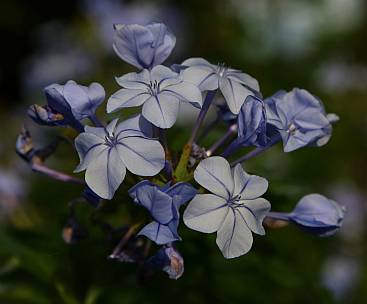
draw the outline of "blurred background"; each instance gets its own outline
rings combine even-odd
[[[267,303],[365,303],[367,296],[366,183],[367,157],[367,2],[362,0],[202,0],[125,1],[119,0],[40,1],[2,0],[0,4],[0,86],[0,303],[85,303]],[[306,148],[285,155],[278,146],[246,164],[246,169],[266,178],[271,182],[268,197],[275,211],[289,211],[303,195],[318,191],[345,205],[348,210],[344,226],[333,238],[320,238],[303,232],[292,226],[268,231],[266,237],[256,237],[251,253],[234,260],[225,260],[215,245],[215,237],[190,231],[181,224],[179,231],[184,240],[177,245],[185,260],[185,275],[177,281],[169,280],[165,273],[158,273],[147,280],[137,278],[137,265],[107,260],[116,242],[112,239],[106,239],[102,222],[118,227],[133,219],[136,209],[130,206],[123,188],[116,199],[97,211],[89,206],[78,206],[77,212],[87,236],[75,244],[65,244],[61,234],[69,219],[68,203],[81,192],[78,186],[62,184],[35,173],[15,154],[14,145],[21,126],[25,123],[38,145],[47,144],[60,130],[38,127],[26,117],[27,106],[35,103],[44,104],[43,87],[55,82],[63,83],[71,78],[84,85],[96,80],[105,86],[107,97],[119,89],[113,78],[134,70],[112,52],[113,23],[148,23],[152,21],[165,22],[177,36],[177,44],[166,64],[181,63],[185,58],[200,56],[214,63],[224,62],[257,78],[265,97],[280,89],[305,88],[322,99],[327,110],[340,116],[330,142],[322,148]],[[50,166],[70,173],[78,162],[76,152],[66,142],[49,161]],[[168,141],[178,151],[187,138],[190,127],[179,123],[174,131],[168,132]],[[194,115],[184,111],[182,120],[195,119]],[[225,126],[221,126],[213,138],[223,132]],[[206,145],[214,139],[210,137],[202,144]],[[103,106],[99,115],[104,116]]]

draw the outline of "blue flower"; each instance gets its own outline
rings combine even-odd
[[[268,141],[267,139],[266,130],[267,119],[266,116],[265,106],[264,102],[260,99],[256,97],[252,96],[248,96],[244,104],[242,105],[241,110],[238,116],[238,135],[237,142],[242,146],[256,146],[261,147],[266,145]]]
[[[140,69],[149,69],[164,62],[170,54],[175,46],[176,40],[175,36],[170,32],[164,24],[160,23],[151,23],[145,26],[136,24],[123,25],[125,24],[117,24],[114,26],[115,30],[113,47],[117,55],[126,62]]]
[[[34,107],[30,109],[29,113],[31,117],[38,123],[49,125],[69,125],[82,132],[84,129],[79,121],[94,115],[97,108],[103,101],[105,97],[105,92],[103,87],[97,83],[92,83],[89,87],[80,85],[71,80],[64,85],[54,84],[47,86],[44,90],[47,99],[48,105],[44,107]]]
[[[178,183],[172,186],[170,184],[160,187],[146,180],[137,184],[129,190],[129,193],[136,203],[145,207],[150,213],[153,218],[153,221],[144,227],[137,235],[144,235],[159,245],[170,243],[181,239],[177,232],[179,221],[179,207],[194,197],[197,191],[188,183]]]
[[[170,128],[175,122],[177,118],[179,110],[180,102],[188,102],[200,108],[202,104],[202,96],[200,90],[193,84],[183,81],[180,75],[166,67],[160,65],[155,67],[150,71],[146,69],[139,73],[130,73],[116,79],[123,88],[118,91],[109,98],[107,106],[107,112],[110,113],[120,108],[133,107],[143,105],[142,114],[145,118],[156,126],[162,128]]]
[[[315,97],[305,90],[296,88],[289,92],[281,91],[265,100],[267,111],[267,120],[269,124],[276,128],[282,138],[285,152],[290,152],[308,145],[315,145],[320,146],[326,144],[331,135],[332,129],[331,123],[339,119],[335,114],[329,114],[327,115],[321,102]]]
[[[252,248],[253,238],[251,231],[261,235],[265,234],[262,222],[270,208],[270,203],[260,196],[266,192],[268,185],[267,180],[261,177],[247,174],[239,164],[231,171],[229,163],[223,157],[210,157],[200,162],[194,173],[194,177],[197,182],[214,194],[198,194],[189,204],[184,213],[183,219],[185,224],[191,229],[205,233],[212,233],[217,232],[217,237],[216,242],[223,254],[225,258],[234,258],[242,255],[246,253]]]
[[[75,145],[79,155],[80,163],[74,172],[80,172],[86,170],[85,178],[86,182],[93,192],[99,196],[106,199],[111,199],[117,189],[124,179],[126,172],[126,168],[134,174],[144,176],[154,176],[164,167],[165,161],[165,156],[164,149],[158,141],[151,138],[147,137],[148,128],[147,123],[140,115],[138,115],[119,124],[117,119],[113,120],[106,128],[98,128],[86,126],[84,133],[79,134],[75,140]]]
[[[267,215],[271,218],[282,220],[290,221],[298,225],[303,229],[309,232],[315,233],[321,236],[329,236],[334,234],[341,227],[344,217],[346,211],[345,207],[332,200],[329,199],[319,194],[309,194],[302,198],[291,213],[271,212]]]
[[[259,85],[256,79],[247,74],[241,72],[241,71],[225,67],[224,65],[214,65],[202,58],[190,58],[182,63],[184,79],[195,84],[203,91],[220,89],[226,101],[231,112],[235,114],[238,114],[242,105],[245,101],[246,97],[250,95],[259,95]]]

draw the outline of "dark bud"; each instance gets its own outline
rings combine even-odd
[[[80,225],[74,216],[71,216],[68,220],[64,227],[62,231],[62,236],[64,241],[68,244],[75,244],[84,239],[87,237],[87,233],[85,229],[82,227]]]
[[[101,201],[103,199],[96,194],[88,187],[87,187],[83,190],[82,195],[89,204],[94,207],[98,207],[98,206]]]
[[[33,144],[33,142],[29,131],[23,126],[21,131],[17,139],[16,144],[16,151],[18,155],[28,162],[31,161],[34,155],[35,151]]]
[[[28,108],[28,114],[31,119],[38,124],[42,125],[51,126],[62,126],[66,125],[63,115],[52,110],[48,105],[44,106],[40,106],[36,104],[33,105]]]

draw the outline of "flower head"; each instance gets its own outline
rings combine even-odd
[[[130,73],[116,79],[123,88],[118,91],[109,98],[107,106],[107,112],[109,113],[121,108],[132,107],[143,105],[142,114],[145,118],[156,126],[162,128],[170,128],[175,122],[177,118],[179,110],[180,102],[188,102],[198,107],[202,105],[202,98],[200,90],[193,84],[183,81],[179,74],[164,66],[159,65],[154,67],[151,71],[145,69],[139,73]]]
[[[270,203],[260,196],[266,192],[269,183],[262,177],[247,174],[239,163],[232,171],[229,164],[223,157],[210,157],[200,162],[194,173],[195,180],[202,186],[213,194],[198,194],[189,204],[185,211],[183,216],[184,222],[189,228],[205,233],[210,233],[217,232],[217,236],[216,243],[226,258],[232,258],[240,256],[248,252],[251,248],[253,240],[251,231],[264,236],[265,231],[262,225],[263,220],[270,208]]]
[[[238,136],[237,140],[240,145],[245,146],[265,146],[267,142],[266,129],[266,115],[265,106],[264,102],[260,99],[256,97],[252,96],[248,96],[244,104],[242,105],[241,110],[238,116]]]
[[[321,102],[306,90],[296,88],[289,92],[281,91],[265,100],[267,109],[268,123],[276,128],[282,138],[285,152],[290,152],[308,145],[316,145],[320,146],[326,144],[331,135],[332,129],[331,123],[337,121],[337,116],[334,114],[327,115]]]
[[[170,54],[175,46],[176,40],[175,36],[171,33],[165,25],[161,23],[151,23],[145,26],[136,24],[123,25],[125,24],[117,24],[114,26],[115,30],[113,47],[117,55],[122,59],[132,65],[140,69],[149,69],[164,62]]]
[[[220,89],[226,101],[231,112],[235,114],[238,114],[242,105],[245,101],[246,97],[250,95],[257,95],[259,91],[259,86],[257,80],[247,74],[241,72],[241,71],[229,68],[222,64],[218,65],[214,65],[202,58],[190,58],[182,63],[184,79],[197,85],[203,91]]]
[[[346,211],[345,207],[332,200],[329,199],[319,194],[310,194],[305,196],[299,201],[294,209],[291,213],[272,212],[268,213],[270,218],[290,221],[298,225],[303,229],[310,232],[315,233],[321,236],[329,236],[334,234],[341,227],[344,217]]]
[[[117,119],[113,120],[106,128],[98,128],[86,126],[84,133],[79,134],[75,141],[75,145],[79,155],[80,163],[74,172],[80,172],[86,170],[85,179],[89,187],[99,196],[106,199],[111,199],[124,178],[126,173],[126,168],[134,174],[144,176],[154,176],[164,167],[165,161],[164,149],[158,141],[148,137],[149,127],[144,119],[138,115],[119,124]]]
[[[144,206],[150,213],[154,221],[145,226],[137,235],[144,235],[159,245],[170,243],[181,239],[177,232],[179,221],[179,207],[191,199],[196,195],[196,189],[192,187],[189,183],[178,183],[172,186],[170,184],[160,187],[148,181],[142,181],[129,190],[129,194],[137,204]]]

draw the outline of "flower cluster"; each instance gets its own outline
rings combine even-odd
[[[336,202],[318,194],[305,195],[291,213],[271,212],[271,204],[264,196],[269,186],[265,178],[247,173],[240,164],[267,150],[282,141],[284,152],[290,152],[308,146],[321,146],[327,143],[331,136],[333,123],[339,119],[335,114],[327,114],[321,101],[306,90],[296,88],[289,92],[281,91],[267,98],[263,98],[257,80],[250,75],[222,64],[213,64],[202,58],[191,58],[169,67],[162,65],[174,49],[176,38],[163,23],[153,23],[146,25],[115,25],[113,48],[120,58],[139,70],[115,78],[121,88],[108,98],[106,112],[111,113],[129,107],[140,108],[142,112],[124,120],[117,118],[107,123],[97,117],[96,111],[105,99],[105,90],[97,82],[85,87],[70,80],[65,85],[53,84],[45,88],[47,105],[32,105],[27,113],[37,124],[54,127],[71,127],[76,131],[75,146],[80,162],[74,172],[86,171],[84,180],[50,168],[45,163],[46,158],[56,149],[57,144],[41,149],[34,148],[29,132],[24,130],[17,140],[17,153],[31,165],[33,170],[59,180],[81,184],[84,188],[81,196],[95,207],[100,207],[103,200],[112,200],[122,185],[130,185],[128,190],[120,189],[124,196],[147,210],[144,217],[129,221],[128,229],[110,257],[129,262],[140,261],[147,267],[160,268],[176,279],[183,274],[183,260],[174,243],[181,240],[179,234],[180,214],[184,204],[183,221],[188,228],[204,233],[217,233],[216,243],[225,258],[234,258],[245,254],[251,249],[254,239],[253,234],[265,235],[264,226],[268,220],[293,222],[304,230],[324,236],[333,234],[339,229],[343,220],[345,209]],[[181,151],[172,151],[167,143],[166,131],[174,125],[180,112],[180,103],[187,103],[201,110],[190,136]],[[229,130],[210,147],[205,148],[199,145],[198,133],[202,132],[202,138],[218,125],[221,119]],[[218,118],[203,131],[202,124],[210,107],[218,107]],[[157,252],[149,257],[150,241],[160,247]],[[68,235],[79,235],[72,231],[77,225],[73,216],[73,225],[67,225]],[[237,158],[233,158],[245,147],[254,147],[251,151]],[[141,249],[137,239],[143,239],[148,245]]]

